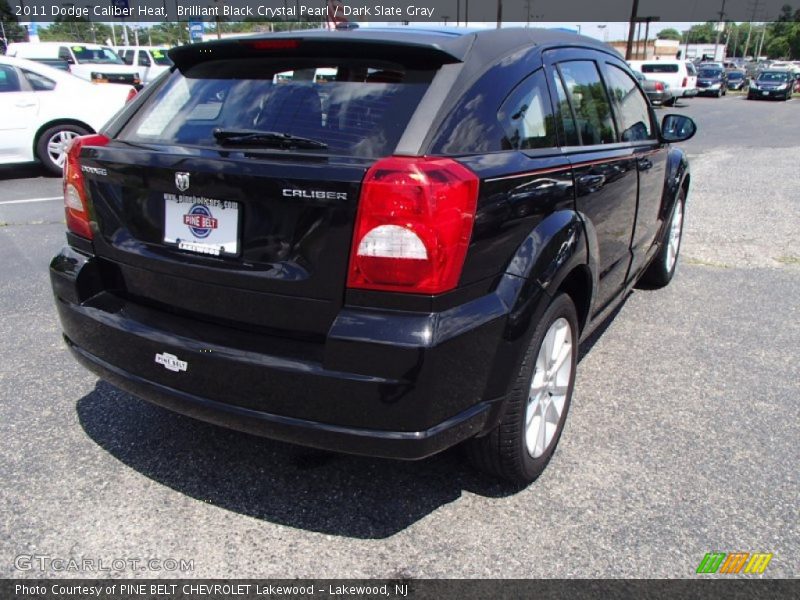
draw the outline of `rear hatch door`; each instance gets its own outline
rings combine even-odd
[[[352,47],[339,45],[347,55],[294,52],[290,45],[255,55],[246,48],[219,53],[220,59],[206,60],[199,50],[176,60],[177,67],[105,147],[84,149],[81,161],[98,228],[94,251],[115,266],[120,293],[167,309],[241,326],[325,335],[342,304],[353,229],[361,182],[366,171],[379,157],[391,154],[445,55],[436,50],[422,64],[406,64],[390,57],[358,58]]]

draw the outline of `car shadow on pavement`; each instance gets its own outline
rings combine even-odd
[[[404,461],[352,456],[296,446],[227,429],[177,414],[134,397],[99,379],[93,391],[79,400],[76,408],[81,425],[89,437],[118,460],[147,477],[192,498],[238,513],[282,525],[333,535],[364,539],[382,539],[402,531],[442,506],[457,500],[464,491],[491,498],[504,498],[519,492],[521,488],[492,478],[471,468],[461,447],[457,447],[422,461]],[[578,360],[582,360],[601,337],[629,298],[630,293],[581,345]]]
[[[40,165],[35,164],[25,165],[7,165],[0,166],[0,181],[15,179],[23,179],[38,178],[51,179],[57,176],[51,174]]]
[[[327,534],[365,539],[388,537],[405,529],[442,506],[458,499],[464,491],[495,498],[512,495],[520,489],[484,476],[468,465],[459,447],[425,460],[411,462],[350,456],[300,447],[226,429],[174,413],[136,398],[103,381],[98,381],[93,391],[78,401],[76,408],[81,425],[91,439],[121,462],[149,478],[190,497],[237,513],[283,525]]]

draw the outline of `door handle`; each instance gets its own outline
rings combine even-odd
[[[16,107],[23,108],[31,107],[36,106],[36,102],[20,102],[15,104]]]

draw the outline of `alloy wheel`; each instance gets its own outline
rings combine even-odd
[[[527,451],[532,458],[537,458],[543,455],[553,441],[563,414],[569,388],[573,365],[573,338],[570,323],[564,318],[559,318],[551,324],[543,340],[537,357],[528,399],[525,417],[525,443]]]
[[[81,134],[68,130],[61,130],[51,136],[47,143],[47,149],[48,155],[53,163],[58,166],[63,168],[69,143]]]
[[[682,231],[683,209],[683,203],[679,200],[676,204],[672,219],[670,224],[670,228],[668,236],[668,246],[665,261],[665,265],[667,272],[671,272],[675,265],[680,246]]]

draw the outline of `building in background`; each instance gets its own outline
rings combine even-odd
[[[723,61],[726,55],[726,44],[720,43],[716,48],[715,55],[715,44],[685,44],[675,40],[663,40],[657,39],[648,41],[640,40],[638,44],[634,42],[632,50],[631,60],[650,60],[682,58],[688,60],[700,59],[718,61]],[[623,56],[625,55],[627,42],[623,40],[608,43]]]

